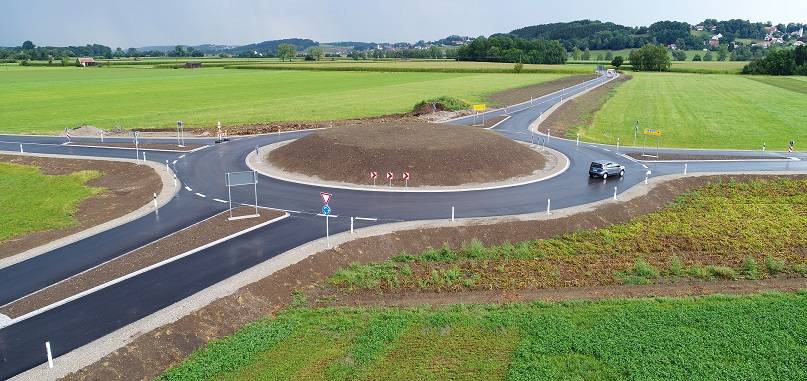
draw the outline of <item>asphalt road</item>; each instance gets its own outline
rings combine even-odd
[[[4,328],[0,329],[0,378],[8,378],[45,362],[44,342],[50,340],[54,356],[59,356],[288,250],[324,236],[324,218],[316,216],[322,205],[319,193],[325,191],[333,194],[332,213],[339,216],[331,220],[331,233],[348,231],[350,216],[379,218],[378,223],[415,220],[448,219],[453,205],[457,218],[520,214],[545,210],[547,198],[551,198],[554,210],[611,198],[615,187],[621,192],[644,180],[648,166],[654,176],[683,172],[683,163],[640,163],[620,155],[632,149],[623,147],[618,154],[615,147],[571,141],[529,132],[528,125],[562,98],[601,84],[604,77],[507,109],[508,118],[493,129],[515,140],[540,142],[569,156],[571,166],[563,174],[543,182],[492,190],[439,193],[372,192],[317,187],[260,177],[258,191],[259,205],[291,211],[290,218],[238,237]],[[148,160],[172,165],[184,188],[160,211],[53,251],[0,270],[0,306],[148,243],[226,209],[227,205],[213,199],[227,200],[224,173],[249,170],[245,163],[246,156],[256,147],[304,136],[311,131],[296,132],[239,138],[192,153],[147,152]],[[64,146],[65,139],[56,137],[0,135],[0,151],[19,151],[20,142],[26,152],[104,157],[135,158],[132,150]],[[688,162],[688,172],[776,171],[807,170],[807,162],[785,159],[773,161]],[[627,166],[626,177],[605,180],[589,180],[587,173],[589,162],[600,159],[611,159]],[[233,201],[249,203],[253,196],[251,187],[233,191]],[[736,154],[770,159],[777,154],[743,152]],[[145,142],[176,142],[172,139],[140,139]],[[474,119],[468,116],[453,123],[472,124]],[[487,113],[492,116],[505,114],[505,109]],[[700,150],[700,154],[713,154],[717,151]],[[130,141],[122,137],[105,141]],[[93,141],[90,137],[73,140]]]

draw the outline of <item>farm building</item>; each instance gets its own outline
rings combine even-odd
[[[186,62],[184,66],[184,68],[189,69],[193,69],[200,68],[202,67],[202,63],[200,62]]]
[[[76,60],[77,67],[78,66],[84,67],[93,66],[97,66],[97,62],[91,57],[81,57]]]

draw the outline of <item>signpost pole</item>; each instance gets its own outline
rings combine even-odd
[[[325,216],[326,220],[326,236],[327,244],[329,248],[331,247],[329,235],[329,220],[330,216],[328,215]]]

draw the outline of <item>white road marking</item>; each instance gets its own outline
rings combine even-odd
[[[179,155],[179,159],[181,159],[185,157],[187,155],[184,154],[180,156]]]
[[[602,148],[604,151],[611,152],[610,150],[606,148]]]
[[[203,194],[196,192],[198,193],[194,193],[198,196],[204,198],[207,196]]]
[[[215,198],[212,200],[218,202],[223,203],[227,203],[227,201],[226,200],[222,200],[217,198]]]
[[[185,186],[185,189],[190,192],[191,192],[194,190],[188,186]]]
[[[1,314],[0,315],[0,328],[4,327],[10,324],[12,320],[11,318],[5,315]]]
[[[641,164],[641,165],[644,169],[648,169],[648,166],[644,164]]]
[[[354,220],[372,221],[376,221],[379,219],[375,218],[371,218],[359,217],[354,217]]]
[[[337,215],[330,215],[326,216],[326,215],[319,213],[321,214],[317,214],[317,216],[324,217],[332,218],[336,218],[339,216]]]
[[[177,161],[178,160],[173,160],[172,164],[176,165]]]
[[[802,159],[795,157],[788,157],[788,159],[795,161],[799,161]]]

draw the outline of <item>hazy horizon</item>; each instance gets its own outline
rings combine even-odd
[[[167,2],[154,0],[120,3],[98,0],[78,0],[56,3],[45,0],[4,0],[0,6],[0,12],[6,16],[0,27],[0,46],[17,46],[29,39],[39,46],[63,46],[96,43],[125,49],[131,47],[210,44],[239,45],[286,38],[306,38],[321,42],[346,41],[385,42],[414,42],[420,40],[436,40],[450,35],[485,36],[531,25],[589,19],[631,26],[646,26],[656,21],[670,20],[697,23],[707,18],[722,20],[739,18],[757,22],[787,23],[792,22],[807,23],[807,2],[791,0],[770,4],[757,1],[715,1],[706,3],[696,0],[680,0],[669,3],[638,3],[634,1],[616,0],[605,6],[594,0],[574,0],[563,2],[517,0],[494,4],[477,0],[462,1],[456,0],[442,1],[410,0],[405,5],[362,0],[331,1],[303,0],[292,3],[275,1],[235,0],[224,3],[212,0],[182,0]]]

